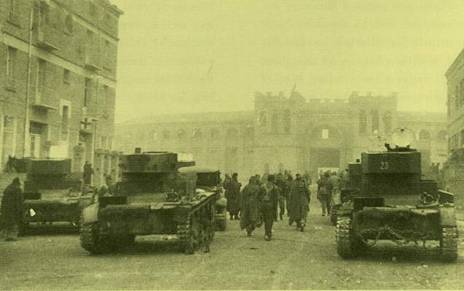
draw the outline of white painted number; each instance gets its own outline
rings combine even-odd
[[[381,161],[380,168],[382,170],[387,170],[389,169],[389,165],[388,161]]]

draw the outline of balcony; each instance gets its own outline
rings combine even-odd
[[[51,30],[52,29],[45,27],[47,26],[39,26],[36,31],[36,46],[42,49],[50,52],[51,51],[58,50],[58,47],[54,44],[56,43],[55,36]]]
[[[90,47],[85,49],[85,56],[84,65],[87,70],[94,72],[100,71],[101,70],[100,61],[98,54],[98,50],[94,48]]]
[[[31,101],[30,102],[31,107],[37,111],[47,112],[50,110],[58,110],[57,108],[51,105],[50,104],[50,100],[54,93],[54,89],[47,86],[40,86],[35,88],[35,93]]]

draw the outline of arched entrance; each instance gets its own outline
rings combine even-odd
[[[305,166],[311,175],[315,176],[322,170],[332,169],[332,170],[340,168],[345,153],[343,149],[343,136],[337,128],[327,125],[319,125],[309,129],[307,132],[307,141],[309,156],[307,165]]]

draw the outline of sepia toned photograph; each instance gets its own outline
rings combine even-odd
[[[0,290],[464,290],[464,0],[0,0]]]

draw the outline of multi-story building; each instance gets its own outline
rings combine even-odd
[[[106,0],[6,0],[0,2],[0,163],[3,167],[9,155],[19,157],[64,157],[73,159],[73,171],[80,172],[84,160],[93,161],[95,169],[100,170],[109,165],[108,157],[104,157],[112,148],[114,118],[119,17],[123,12]]]
[[[447,89],[448,121],[449,143],[448,150],[452,152],[459,148],[463,148],[464,142],[464,51],[463,49],[446,72],[447,84],[448,91]]]
[[[383,149],[384,144],[396,128],[407,128],[415,134],[411,145],[423,152],[424,168],[432,163],[442,163],[446,158],[447,137],[446,130],[446,115],[438,113],[426,113],[401,112],[397,110],[397,96],[393,94],[389,96],[373,96],[369,93],[361,97],[356,91],[347,99],[306,99],[297,92],[292,92],[290,96],[256,93],[254,110],[246,112],[208,113],[161,116],[116,125],[116,147],[123,151],[132,151],[134,147],[140,146],[148,150],[165,150],[192,153],[198,165],[216,167],[225,172],[237,171],[242,173],[242,177],[256,173],[273,172],[285,169],[295,172],[309,172],[315,175],[320,168],[342,168],[359,157],[362,151]]]

